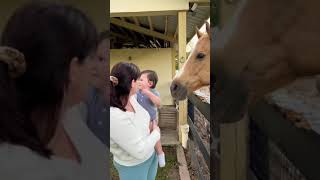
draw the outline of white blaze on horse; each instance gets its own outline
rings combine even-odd
[[[172,97],[178,100],[184,100],[190,92],[192,92],[204,86],[210,85],[210,27],[209,23],[206,23],[206,31],[207,32],[203,33],[197,30],[197,34],[198,40],[192,52],[187,60],[183,65],[182,69],[178,72],[174,78],[170,88]]]

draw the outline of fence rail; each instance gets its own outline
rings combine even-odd
[[[277,111],[274,107],[270,105],[265,102],[259,102],[255,108],[249,111],[249,114],[252,122],[265,134],[268,139],[272,140],[293,164],[297,168],[298,168],[307,179],[314,180],[319,180],[320,178],[319,166],[320,158],[320,135],[319,135],[312,131],[307,131],[303,129],[296,128],[291,122],[283,117],[281,113]]]
[[[201,139],[199,134],[196,128],[195,124],[194,109],[195,106],[210,124],[210,104],[205,103],[200,100],[199,98],[194,95],[190,95],[188,98],[188,119],[187,119],[190,129],[190,133],[189,135],[190,139],[194,141],[196,145],[199,149],[205,161],[206,165],[210,168],[210,149],[206,147]],[[202,176],[200,169],[199,162],[197,159],[196,161],[198,177],[200,179],[204,179],[203,174]],[[190,149],[193,151],[192,153],[195,160],[195,152],[194,148]]]

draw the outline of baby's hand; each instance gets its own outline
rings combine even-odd
[[[143,94],[147,94],[149,91],[150,90],[146,88],[142,88],[141,90]]]

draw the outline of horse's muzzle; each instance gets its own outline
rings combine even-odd
[[[185,100],[187,97],[187,88],[177,81],[174,80],[171,84],[170,88],[171,94],[173,98],[179,101],[181,100]]]

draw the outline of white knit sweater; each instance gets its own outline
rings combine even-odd
[[[128,166],[132,166],[137,165],[142,163],[151,157],[154,152],[154,147],[156,143],[160,138],[160,133],[155,130],[150,133],[149,126],[150,121],[150,117],[148,113],[137,101],[135,96],[131,96],[129,100],[133,107],[136,112],[125,112],[119,109],[120,108],[110,107],[110,150],[114,157],[114,161],[121,165]]]

